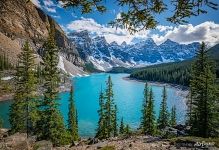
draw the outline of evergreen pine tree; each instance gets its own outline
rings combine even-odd
[[[153,92],[151,88],[149,94],[148,102],[146,110],[146,123],[147,121],[146,128],[146,133],[152,135],[155,133],[155,116],[154,107]]]
[[[142,113],[141,124],[140,129],[141,127],[144,133],[146,132],[147,121],[146,123],[146,110],[148,102],[148,95],[149,93],[148,84],[146,81],[144,91],[144,96],[142,108]]]
[[[115,138],[118,134],[118,130],[117,119],[117,107],[118,106],[114,105],[113,114],[113,121],[112,119],[113,123],[113,135]]]
[[[71,86],[70,96],[69,101],[69,105],[68,120],[68,129],[72,138],[72,141],[77,141],[79,137],[78,132],[77,117],[77,111],[75,106],[74,97],[73,86]]]
[[[104,94],[102,90],[102,86],[101,89],[99,97],[99,108],[98,112],[99,118],[97,132],[96,137],[100,139],[105,139],[106,137],[106,126],[105,115],[104,108],[105,110],[104,106],[105,108],[104,99]]]
[[[19,132],[27,132],[28,136],[33,130],[35,127],[37,119],[38,121],[37,100],[37,92],[36,87],[37,83],[35,71],[35,67],[34,58],[35,60],[34,52],[30,47],[28,42],[25,42],[24,46],[23,46],[21,54],[19,56],[19,61],[18,65],[16,69],[16,82],[15,87],[16,89],[14,97],[14,100],[10,108],[10,115],[9,113],[10,119],[9,119],[11,126],[11,131],[12,133]]]
[[[191,93],[192,107],[191,118],[190,123],[192,127],[191,130],[192,134],[197,136],[206,137],[213,136],[216,132],[217,129],[218,131],[218,124],[219,124],[217,116],[218,111],[216,107],[218,103],[217,97],[216,95],[215,80],[216,78],[215,73],[215,69],[213,63],[209,59],[207,55],[207,52],[206,47],[204,43],[202,43],[199,51],[198,51],[196,60],[194,61],[192,65],[192,69],[190,85]]]
[[[162,97],[162,102],[161,102],[159,115],[157,123],[159,125],[157,125],[159,129],[164,129],[167,125],[168,127],[168,120],[169,122],[168,115],[167,100],[167,95],[166,88],[164,85]]]
[[[4,51],[3,54],[0,54],[0,71],[7,70],[13,68],[12,64],[9,62],[9,60],[8,56]]]
[[[192,119],[193,119],[192,114],[193,103],[192,100],[192,93],[191,95],[192,91],[191,92],[192,88],[191,87],[188,95],[187,98],[187,104],[186,102],[187,106],[187,118],[186,123],[187,125],[191,125]]]
[[[110,75],[106,83],[106,88],[105,93],[104,95],[101,88],[101,90],[99,98],[99,104],[100,108],[98,111],[99,116],[98,127],[96,137],[101,138],[99,139],[104,139],[108,138],[112,136],[117,136],[118,134],[117,115],[117,106],[114,104],[113,91],[112,85],[113,87],[112,81]]]
[[[170,124],[172,127],[176,126],[176,109],[175,105],[174,105],[171,110],[170,123]]]
[[[113,118],[115,114],[114,109],[114,102],[113,95],[114,97],[113,91],[113,87],[112,89],[113,84],[112,83],[111,76],[109,76],[107,81],[106,83],[107,89],[106,87],[105,97],[106,101],[105,106],[105,111],[106,127],[106,134],[107,138],[112,136],[114,133],[114,131],[115,119]]]
[[[127,124],[124,130],[125,135],[129,136],[130,134],[130,128],[128,124]]]
[[[41,111],[40,113],[41,117],[40,121],[38,123],[38,132],[37,132],[39,140],[48,140],[52,141],[54,145],[60,145],[64,144],[66,132],[63,118],[58,108],[59,104],[58,100],[59,100],[58,92],[60,92],[58,90],[60,79],[59,71],[57,67],[59,60],[58,53],[58,49],[56,45],[54,37],[55,33],[55,31],[54,24],[52,24],[48,39],[47,40],[44,44],[43,49],[44,47],[44,57],[43,55],[44,67],[43,73],[44,79],[44,86],[43,84],[44,89],[43,98],[40,109]]]
[[[124,134],[124,129],[125,131],[124,127],[125,128],[124,126],[123,117],[122,117],[120,125],[120,131],[119,129],[120,134]]]

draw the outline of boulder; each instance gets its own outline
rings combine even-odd
[[[16,133],[16,134],[9,136],[3,139],[1,143],[0,144],[0,149],[9,150],[27,150],[31,149],[31,146],[35,141],[34,137],[33,139],[32,137],[27,139],[27,135],[24,133]]]
[[[8,135],[8,129],[1,128],[0,131],[0,140],[2,140],[2,139],[7,137]]]
[[[99,139],[95,138],[93,138],[88,141],[88,145],[92,145],[98,143],[99,141]]]

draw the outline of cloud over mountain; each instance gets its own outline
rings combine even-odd
[[[150,33],[149,29],[148,31],[142,31],[132,35],[125,29],[112,27],[104,25],[98,24],[94,19],[90,18],[85,18],[81,17],[80,20],[76,20],[71,22],[72,23],[67,24],[66,28],[71,31],[81,31],[86,30],[94,35],[103,36],[105,37],[108,43],[115,41],[119,44],[120,44],[124,41],[126,41],[128,43],[132,42],[131,41],[134,37],[143,38],[148,38],[148,34]]]
[[[119,28],[114,28],[104,25],[98,24],[94,19],[90,18],[84,18],[82,17],[78,20],[76,20],[69,23],[66,27],[69,31],[79,31],[86,30],[95,35],[104,36],[109,44],[110,43],[114,41],[115,41],[119,44],[121,44],[124,40],[126,43],[130,43],[134,37],[137,38],[153,38],[153,40],[157,43],[155,44],[160,44],[169,39],[179,43],[186,44],[204,41],[210,45],[215,45],[213,44],[219,43],[219,24],[217,24],[213,22],[207,21],[198,25],[195,26],[191,24],[185,25],[180,25],[175,27],[171,26],[164,26],[160,25],[154,30],[158,31],[155,33],[151,31],[155,31],[153,30],[147,30],[141,31],[132,35],[125,29]]]
[[[31,0],[32,3],[39,8],[41,8],[42,7],[39,0]]]
[[[197,42],[201,42],[203,41],[211,45],[216,45],[214,44],[219,43],[219,24],[215,24],[214,22],[205,21],[207,22],[202,23],[198,25],[194,26],[192,24],[184,25],[180,25],[171,29],[167,29],[167,32],[162,36],[158,35],[160,34],[154,34],[150,36],[155,40],[156,43],[161,43],[165,41],[166,39],[170,39],[179,43],[188,44],[188,43]],[[163,29],[161,28],[159,29],[161,29],[160,31]]]

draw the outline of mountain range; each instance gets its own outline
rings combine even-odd
[[[134,68],[130,69],[124,68],[112,68],[114,69],[110,71],[113,72],[123,72],[130,73],[130,77],[133,78],[141,80],[145,80],[158,82],[171,83],[179,85],[189,86],[189,82],[191,78],[190,73],[191,75],[191,68],[192,64],[195,59],[196,58],[192,58],[192,59],[185,60],[180,62],[176,62],[160,64],[145,67],[141,68]],[[219,85],[219,44],[217,44],[209,49],[208,48],[207,54],[209,58],[215,62],[215,68],[217,80],[217,84]]]
[[[173,62],[185,60],[194,57],[196,51],[199,46],[199,43],[192,43],[187,45],[168,40],[158,46],[152,39],[142,39],[134,38],[130,45],[124,42],[120,45],[115,42],[109,43],[106,40],[104,36],[93,36],[87,31],[73,32],[66,35],[66,34],[55,20],[40,9],[30,2],[27,3],[26,0],[6,0],[0,2],[0,55],[7,55],[10,62],[15,65],[17,62],[18,55],[21,51],[22,46],[27,39],[31,46],[35,51],[38,63],[42,61],[42,46],[48,36],[49,30],[52,23],[55,25],[55,37],[56,43],[60,50],[59,55],[60,59],[59,62],[59,66],[63,71],[72,75],[79,75],[86,74],[84,70],[87,64],[91,64],[91,66],[98,70],[107,71],[115,67],[139,67],[168,62]]]
[[[157,45],[151,38],[147,39],[138,39],[134,38],[130,45],[124,42],[120,45],[115,42],[109,43],[108,44],[104,36],[91,36],[88,31],[84,30],[86,31],[74,32],[68,34],[69,39],[74,43],[80,55],[85,61],[85,62],[89,62],[93,64],[96,68],[103,71],[107,71],[114,67],[139,67],[169,62],[174,62],[189,59],[195,56],[195,53],[199,46],[199,43],[193,43],[186,45],[177,43],[168,39],[163,44]]]

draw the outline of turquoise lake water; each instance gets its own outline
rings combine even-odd
[[[140,122],[141,114],[141,109],[143,98],[144,83],[126,80],[122,79],[128,76],[128,74],[113,74],[101,73],[99,74],[93,74],[89,76],[83,77],[75,77],[73,80],[75,91],[75,96],[76,106],[78,111],[79,131],[80,135],[84,137],[90,137],[95,135],[95,131],[97,127],[98,118],[98,114],[97,114],[99,99],[98,100],[100,90],[102,84],[103,90],[105,87],[105,83],[109,75],[111,75],[113,83],[114,96],[118,109],[118,124],[122,116],[124,118],[124,122],[129,124],[133,130],[134,129],[138,128]],[[185,119],[186,109],[186,105],[184,97],[179,94],[180,93],[178,89],[171,87],[167,87],[168,105],[169,110],[174,104],[177,109],[177,119],[178,123],[183,123]],[[10,101],[0,102],[0,115],[4,122],[4,127],[9,127],[8,116],[9,107],[11,103]],[[153,93],[154,91],[155,109],[156,115],[158,115],[161,99],[163,86],[152,85]],[[60,109],[63,115],[65,120],[67,120],[68,106],[69,93],[65,92],[60,94]]]

